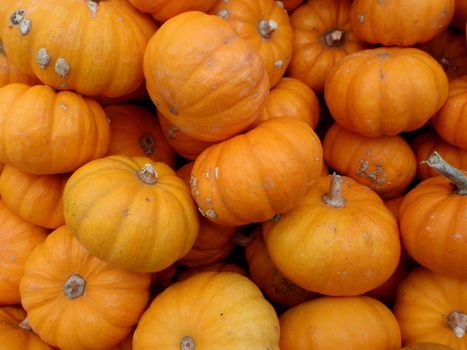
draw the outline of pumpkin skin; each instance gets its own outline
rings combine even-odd
[[[283,76],[289,64],[292,54],[292,49],[293,31],[289,21],[289,17],[286,11],[274,0],[230,0],[227,2],[223,0],[218,0],[210,12],[226,20],[235,30],[239,35],[250,43],[253,47],[257,49],[263,60],[266,71],[267,71],[271,87],[275,86]]]
[[[9,210],[2,199],[0,199],[0,305],[11,305],[20,303],[19,284],[24,271],[24,265],[26,260],[35,247],[47,237],[48,230],[27,222]],[[2,333],[0,331],[0,339]]]
[[[269,91],[269,80],[260,55],[246,40],[242,39],[228,23],[219,17],[191,10],[166,21],[152,38],[148,44],[144,59],[144,73],[149,94],[158,109],[169,121],[189,136],[204,141],[220,141],[230,137],[244,130],[257,118]]]
[[[173,168],[175,167],[176,153],[167,142],[164,137],[155,117],[147,110],[137,105],[127,104],[115,104],[103,109],[110,121],[111,137],[107,155],[119,155],[147,157],[156,162],[162,162]]]
[[[446,102],[437,114],[432,118],[433,126],[441,137],[446,141],[467,151],[467,75],[465,75],[460,78],[452,80],[449,84],[449,95]]]
[[[293,48],[293,55],[287,72],[289,76],[302,80],[306,84],[318,93],[323,91],[325,79],[334,65],[347,55],[364,49],[367,45],[362,41],[357,39],[351,29],[350,22],[350,12],[351,0],[317,0],[306,2],[295,10],[290,17],[290,22],[294,31]]]
[[[287,11],[291,11],[295,9],[302,4],[304,0],[280,0],[282,1],[277,1],[282,4],[282,5]]]
[[[392,136],[404,131],[411,131],[421,127],[442,107],[448,96],[448,79],[442,67],[437,61],[424,51],[414,48],[393,48],[379,48],[364,50],[346,57],[336,64],[328,76],[325,83],[325,100],[333,117],[338,124],[349,131],[358,133],[367,137],[376,137],[384,135]],[[414,104],[415,99],[418,103]]]
[[[400,207],[405,197],[405,194],[404,194],[399,195],[399,196],[384,200],[385,205],[391,212],[396,219],[397,220],[399,220],[399,213]]]
[[[0,176],[0,194],[3,200],[10,210],[25,220],[36,225],[51,229],[64,225],[63,208],[63,189],[70,174],[42,175],[33,175],[19,170],[12,166],[7,164]]]
[[[15,65],[10,62],[6,56],[3,45],[2,41],[0,39],[0,87],[4,86],[11,83],[24,83],[29,85],[33,85],[39,83],[41,83],[35,77],[24,73],[18,69]]]
[[[216,0],[185,0],[181,1],[175,0],[128,0],[132,5],[142,12],[149,13],[157,20],[160,22],[164,22],[173,17],[187,11],[195,11],[208,12],[215,4]]]
[[[383,198],[389,198],[397,196],[408,188],[415,176],[417,167],[415,155],[407,142],[400,135],[369,138],[348,131],[334,123],[327,131],[323,140],[324,159],[327,164],[341,174],[351,177],[359,183],[368,186]]]
[[[112,350],[131,350],[133,349],[132,344],[133,334],[132,334],[129,336],[115,348]]]
[[[419,344],[414,344],[409,346],[403,347],[402,350],[455,350],[454,348],[439,344],[435,343],[417,343]]]
[[[66,224],[81,243],[94,255],[100,259],[131,271],[146,272],[157,272],[169,266],[188,252],[193,245],[199,230],[199,221],[197,212],[187,186],[175,173],[172,169],[163,163],[154,163],[149,158],[143,157],[110,156],[87,163],[72,174],[64,189],[64,215]],[[103,215],[108,219],[102,220]]]
[[[180,273],[177,279],[179,281],[185,280],[192,276],[202,272],[208,272],[206,271],[215,272],[230,272],[237,273],[243,276],[248,277],[247,272],[244,268],[239,265],[233,263],[221,262],[217,262],[203,266],[188,268]]]
[[[0,161],[13,165],[20,170],[33,174],[42,175],[71,172],[86,162],[103,156],[107,151],[110,135],[110,129],[107,119],[103,110],[96,102],[69,91],[55,92],[51,89],[43,85],[30,86],[23,84],[10,84],[0,88]]]
[[[271,259],[280,271],[295,284],[309,291],[332,296],[352,296],[362,294],[380,285],[392,275],[398,265],[400,254],[400,240],[396,221],[378,195],[365,186],[359,184],[350,178],[341,176],[342,185],[339,185],[339,176],[334,176],[334,188],[329,191],[332,176],[327,176],[319,179],[294,209],[284,214],[277,220],[270,220],[263,223],[263,234]]]
[[[273,118],[262,123],[248,133],[234,137],[206,149],[195,161],[190,182],[192,195],[196,202],[201,214],[217,224],[228,226],[237,226],[271,219],[275,214],[290,211],[306,193],[316,179],[320,176],[322,168],[322,147],[319,139],[311,127],[301,120],[289,118]]]
[[[173,284],[156,297],[140,319],[134,335],[133,346],[134,350],[153,349],[172,349],[235,350],[255,350],[262,349],[279,350],[279,323],[276,313],[273,308],[263,297],[258,287],[247,278],[237,273],[227,272],[202,272],[183,281]],[[206,332],[207,326],[210,332]]]
[[[401,338],[399,327],[395,318],[389,309],[379,301],[365,296],[355,297],[321,297],[301,304],[291,308],[281,315],[280,319],[281,335],[280,350],[310,350],[314,349],[327,350],[339,349],[358,350],[364,349],[381,350],[400,350]]]
[[[464,318],[467,307],[467,281],[459,279],[451,278],[445,275],[436,273],[423,268],[416,268],[399,285],[393,310],[401,329],[403,345],[425,342],[433,342],[448,346],[458,350],[467,350],[467,336],[457,337],[454,332],[456,324],[453,320],[449,321],[449,315],[456,311],[464,312]],[[467,321],[464,320],[464,326],[467,326]]]
[[[88,4],[79,0],[69,0],[64,3],[53,0],[8,0],[5,13],[0,20],[0,34],[8,57],[18,68],[26,73],[37,76],[43,84],[62,90],[72,90],[87,96],[100,95],[108,97],[120,97],[136,91],[144,82],[142,66],[145,49],[148,41],[157,28],[152,19],[133,8],[126,0],[110,0]],[[23,15],[17,12],[23,10]]]
[[[22,322],[26,317],[26,312],[19,307],[2,307],[0,310],[0,344],[2,344],[2,350],[52,350],[54,348],[44,342],[35,334]]]
[[[150,278],[149,274],[144,274],[129,272],[104,262],[91,255],[74,237],[66,226],[62,226],[51,233],[30,255],[25,265],[25,272],[20,284],[21,303],[27,312],[30,326],[45,342],[64,350],[108,349],[116,345],[129,335],[148,302]]]
[[[454,14],[455,0],[434,0],[418,1],[414,2],[401,0],[377,2],[370,0],[354,0],[351,9],[351,21],[353,30],[359,38],[373,44],[382,44],[386,46],[411,46],[417,43],[428,41],[447,28]]]
[[[315,93],[305,84],[301,81],[295,78],[285,77],[280,80],[279,83],[272,88],[264,106],[258,119],[252,126],[253,127],[266,120],[276,117],[283,117],[296,118],[304,121],[315,130],[320,118],[320,103]]]

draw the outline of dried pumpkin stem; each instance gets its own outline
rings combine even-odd
[[[153,164],[145,164],[143,168],[142,169],[138,171],[138,176],[140,180],[146,184],[154,185],[157,181],[157,177],[158,177],[156,169],[151,165]]]
[[[181,341],[180,346],[180,350],[194,350],[195,348],[195,344],[194,339],[189,336],[184,336]]]
[[[467,327],[467,314],[464,313],[460,311],[452,311],[447,317],[447,322],[448,326],[452,329],[456,337],[461,338],[463,338],[466,333]]]
[[[75,274],[70,276],[64,285],[64,292],[65,294],[70,300],[75,299],[83,295],[84,294],[86,282],[80,275]]]
[[[139,144],[143,151],[145,155],[152,155],[155,153],[156,147],[155,140],[152,134],[145,134],[138,140]]]
[[[333,29],[325,34],[323,38],[324,42],[327,47],[337,47],[341,46],[344,40],[345,34],[342,30],[337,29]]]
[[[28,319],[27,317],[22,321],[20,322],[18,326],[22,329],[26,331],[32,331],[32,327],[31,329],[30,324]]]
[[[342,180],[341,176],[340,176],[335,173],[333,173],[331,181],[329,193],[324,195],[323,195],[322,199],[325,204],[330,207],[337,208],[343,208],[345,205],[345,200],[342,193]]]
[[[462,172],[447,162],[442,158],[438,152],[434,151],[426,160],[422,162],[438,172],[445,177],[449,179],[456,188],[456,193],[463,195],[467,195],[467,176]]]
[[[274,31],[278,29],[278,24],[276,21],[272,20],[260,20],[258,25],[258,29],[262,37],[266,39],[269,39]]]

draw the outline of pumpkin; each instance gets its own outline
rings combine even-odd
[[[295,9],[302,4],[304,0],[283,0],[279,1],[275,1],[277,2],[279,6],[281,6],[288,11],[291,11]]]
[[[399,218],[399,213],[400,207],[405,197],[405,193],[400,195],[389,199],[385,199],[384,202],[385,205],[391,212],[396,219],[397,221]]]
[[[335,123],[327,131],[323,140],[324,159],[327,164],[338,172],[352,178],[359,183],[368,186],[383,198],[395,197],[405,191],[411,183],[415,176],[417,167],[415,155],[407,142],[399,135],[369,138],[350,132]]]
[[[418,343],[416,344],[415,344],[403,347],[402,350],[455,350],[454,348],[446,346],[441,344],[433,343]]]
[[[62,90],[72,90],[85,95],[100,95],[108,97],[119,97],[136,91],[144,82],[142,66],[145,49],[148,41],[158,27],[150,18],[136,10],[126,0],[86,1],[67,0],[58,3],[54,0],[8,0],[5,13],[0,20],[0,34],[9,60],[25,73],[37,76],[43,84]]]
[[[202,215],[218,224],[228,226],[238,226],[270,219],[277,214],[289,211],[303,198],[315,180],[320,176],[322,167],[322,150],[321,143],[311,127],[301,120],[290,118],[273,118],[262,123],[252,130],[207,148],[195,161],[190,182],[192,195],[195,200]]]
[[[433,125],[440,136],[446,141],[467,151],[467,75],[465,75],[460,78],[452,80],[449,84],[449,95],[446,102],[439,111],[432,119]]]
[[[0,305],[11,305],[20,303],[19,284],[24,271],[24,265],[26,260],[35,247],[44,240],[47,236],[48,231],[44,228],[32,224],[27,222],[9,210],[2,199],[0,199]],[[2,333],[0,330],[0,340]]]
[[[25,172],[40,175],[71,172],[86,162],[105,155],[109,143],[110,131],[107,119],[103,110],[96,102],[72,92],[67,91],[57,92],[44,85],[29,86],[24,84],[14,83],[0,88],[0,162],[8,163]]]
[[[291,308],[280,316],[281,337],[280,344],[281,350],[343,349],[352,350],[370,349],[375,350],[400,350],[401,338],[399,327],[395,318],[389,309],[379,301],[365,296],[357,296],[355,297],[321,297],[301,304]]]
[[[134,350],[153,349],[175,349],[192,350],[196,349],[211,350],[217,349],[230,350],[255,350],[262,349],[279,350],[279,323],[276,313],[271,305],[265,300],[257,286],[247,278],[237,273],[229,272],[202,272],[182,281],[173,284],[155,298],[142,316],[138,324],[134,335],[133,346]]]
[[[417,161],[417,175],[420,181],[440,174],[435,170],[426,165],[423,161],[427,159],[430,154],[435,151],[442,155],[445,160],[453,166],[461,170],[467,170],[467,150],[465,150],[450,144],[442,139],[434,130],[428,130],[419,134],[412,140],[411,145],[414,151]]]
[[[402,0],[390,1],[354,0],[351,9],[351,21],[353,30],[359,38],[373,44],[382,44],[386,46],[411,46],[417,43],[428,41],[447,28],[454,14],[455,0],[430,0],[411,2]]]
[[[421,182],[406,195],[400,209],[399,227],[403,244],[410,256],[421,265],[436,272],[459,278],[467,278],[467,175],[453,167],[442,158],[437,152],[433,152],[425,162],[443,175],[429,178]]]
[[[258,119],[253,125],[253,127],[266,120],[276,117],[287,117],[301,119],[315,129],[320,119],[320,103],[315,93],[304,83],[300,80],[294,78],[287,77],[280,79],[279,83],[272,88],[264,106]]]
[[[130,3],[136,8],[142,12],[149,13],[157,20],[160,22],[164,22],[173,17],[187,11],[195,11],[208,12],[214,5],[217,0],[182,0],[184,1],[176,0],[129,0]]]
[[[344,57],[365,48],[366,44],[356,38],[351,29],[350,22],[350,12],[351,0],[316,0],[305,2],[290,15],[290,22],[294,32],[292,57],[287,71],[288,75],[301,80],[316,92],[323,92],[324,82],[332,67]]]
[[[292,47],[293,31],[289,21],[289,17],[286,11],[275,0],[231,0],[227,1],[221,0],[217,0],[217,2],[210,12],[226,20],[235,30],[239,35],[250,43],[253,47],[257,49],[263,60],[266,71],[267,71],[271,87],[275,86],[283,76],[289,64],[292,54]]]
[[[185,280],[192,276],[202,272],[208,272],[206,271],[215,272],[230,272],[237,273],[244,276],[247,276],[247,271],[243,267],[239,265],[234,263],[229,263],[220,261],[218,262],[212,263],[202,266],[196,267],[192,267],[182,271],[177,277],[177,281]]]
[[[9,61],[4,50],[3,43],[0,39],[0,87],[4,86],[11,83],[24,83],[30,85],[34,85],[40,82],[34,77],[30,75],[26,74],[21,71],[13,64]]]
[[[222,18],[195,11],[180,14],[164,23],[148,43],[144,59],[144,73],[149,94],[158,109],[172,124],[191,137],[205,141],[220,141],[230,137],[244,130],[257,118],[269,91],[269,80],[261,57],[257,50],[239,36],[231,26]]]
[[[455,9],[454,16],[452,20],[451,25],[452,25],[458,29],[465,32],[466,31],[467,17],[467,1],[465,0],[455,0]]]
[[[176,154],[165,139],[155,117],[147,110],[137,105],[129,104],[117,104],[103,108],[110,122],[111,138],[107,155],[145,156],[156,162],[162,162],[173,168],[175,167]]]
[[[52,347],[41,340],[30,328],[27,322],[23,322],[26,318],[26,312],[19,307],[0,307],[0,344],[2,344],[2,350],[52,350]]]
[[[3,200],[10,210],[25,220],[36,225],[52,229],[56,228],[64,224],[63,209],[63,189],[70,174],[42,175],[36,175],[27,173],[7,164],[0,176],[0,194]]]
[[[170,167],[161,162],[155,163],[145,157],[131,157],[114,155],[95,160],[84,165],[71,175],[64,189],[64,213],[65,221],[70,230],[91,253],[100,259],[131,271],[154,272],[164,269],[185,255],[193,245],[199,230],[198,215],[187,186]]]
[[[30,255],[25,264],[25,271],[20,283],[21,302],[27,313],[30,327],[47,343],[64,350],[108,349],[115,346],[128,336],[148,303],[150,278],[149,274],[129,272],[102,261],[91,255],[73,236],[67,226],[62,226],[50,234]]]
[[[334,174],[330,176],[321,177],[294,209],[273,220],[263,222],[263,233],[267,248],[273,262],[282,273],[295,284],[309,291],[332,296],[352,296],[362,294],[380,285],[392,275],[398,265],[400,254],[400,240],[396,221],[379,196],[367,187],[359,184],[350,178]]]
[[[419,49],[391,47],[393,48],[379,48],[364,50],[345,57],[330,72],[325,83],[325,100],[334,119],[343,128],[367,137],[376,137],[384,135],[392,136],[404,131],[411,131],[422,127],[444,104],[448,96],[448,79],[441,65],[427,53]]]
[[[467,338],[465,334],[467,327],[467,281],[463,279],[457,279],[422,268],[416,268],[399,285],[393,310],[401,329],[403,345],[425,342],[433,342],[448,346],[458,350],[467,350]]]

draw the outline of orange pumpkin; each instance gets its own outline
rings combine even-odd
[[[117,104],[103,108],[110,122],[111,138],[107,155],[145,156],[156,162],[162,162],[173,168],[175,167],[176,154],[164,137],[155,117],[147,110],[137,105],[127,104]]]
[[[404,194],[399,195],[399,196],[384,200],[385,205],[391,212],[396,219],[397,221],[399,218],[399,211],[403,201],[405,197],[405,194]]]
[[[344,57],[365,48],[366,44],[356,38],[351,29],[350,22],[350,12],[351,0],[315,0],[306,2],[295,10],[291,15],[290,22],[294,32],[292,59],[288,68],[288,75],[301,80],[309,86],[316,92],[323,92],[324,82],[332,67]]]
[[[248,132],[207,148],[195,161],[190,182],[192,195],[203,215],[217,224],[228,226],[237,226],[267,220],[278,214],[291,210],[310,188],[315,179],[320,176],[322,167],[322,150],[321,143],[311,127],[301,120],[290,118],[273,118],[262,123],[252,130]]]
[[[381,350],[400,350],[401,344],[401,337],[399,327],[394,316],[386,306],[377,300],[364,296],[355,297],[321,297],[301,304],[291,308],[280,316],[281,337],[280,344],[281,350],[294,350],[335,349],[358,350],[364,349]]]
[[[132,5],[142,12],[149,13],[157,20],[161,22],[164,22],[173,17],[187,11],[195,11],[208,12],[215,4],[216,0],[182,0],[184,1],[176,0],[128,0]]]
[[[402,350],[457,350],[451,347],[436,343],[418,343],[416,344],[415,344],[403,347]]]
[[[279,350],[279,323],[276,313],[273,308],[263,297],[258,287],[247,278],[237,273],[227,272],[202,272],[182,281],[173,284],[156,297],[141,318],[135,331],[133,343],[134,350],[153,349],[174,349],[193,350],[197,349],[210,350],[255,350],[262,349]]]
[[[447,28],[454,14],[455,0],[428,0],[413,2],[401,0],[389,1],[354,0],[352,4],[351,13],[351,19],[352,27],[356,35],[363,40],[373,44],[382,44],[386,46],[411,46],[417,43],[428,41]]]
[[[362,294],[380,285],[392,275],[398,265],[400,254],[400,240],[396,221],[377,194],[365,186],[359,184],[350,178],[334,175],[321,178],[309,191],[294,209],[274,219],[263,223],[263,234],[271,259],[280,271],[289,279],[302,288],[325,295],[342,296],[350,296]]]
[[[295,9],[302,4],[304,0],[280,0],[282,1],[277,0],[275,1],[279,4],[278,5],[282,7],[288,11],[291,11]]]
[[[346,57],[339,62],[328,75],[325,84],[325,100],[333,117],[338,124],[349,131],[358,133],[367,137],[375,137],[385,135],[391,136],[396,135],[403,131],[411,131],[421,127],[442,107],[448,96],[448,79],[441,65],[427,53],[419,49],[391,47],[393,48],[379,48],[364,50]]]
[[[144,82],[142,66],[145,49],[148,41],[158,27],[149,17],[136,10],[125,0],[87,1],[66,0],[58,3],[54,0],[9,0],[5,12],[0,19],[0,32],[9,60],[25,73],[37,76],[43,84],[62,90],[72,90],[85,95],[102,95],[108,97],[119,97],[136,91]]]
[[[133,334],[130,334],[130,335],[116,347],[112,350],[131,350],[133,349],[132,344]]]
[[[20,284],[21,303],[27,312],[30,327],[47,343],[65,350],[104,349],[115,346],[128,336],[148,303],[150,278],[149,274],[144,274],[129,272],[106,263],[91,255],[73,236],[67,226],[62,226],[50,234],[45,241],[36,247],[29,257],[25,265],[25,272]]]
[[[467,281],[463,279],[456,279],[421,268],[417,268],[410,273],[406,279],[401,282],[399,286],[393,311],[400,325],[403,344],[406,345],[424,342],[433,342],[448,346],[458,350],[467,350],[467,338],[465,334],[467,327]]]
[[[70,172],[89,161],[103,156],[107,151],[110,135],[110,128],[103,109],[94,101],[69,91],[56,92],[52,89],[43,85],[30,86],[23,84],[11,84],[0,88],[0,161],[11,164],[20,170],[34,174],[41,175]]]
[[[177,281],[185,280],[192,276],[202,272],[230,272],[237,273],[244,276],[247,276],[247,271],[241,266],[237,264],[224,262],[214,262],[216,263],[208,264],[203,266],[197,267],[192,267],[185,270],[180,273],[177,278]]]
[[[21,71],[13,64],[9,61],[4,50],[3,44],[0,39],[0,87],[4,86],[11,83],[24,83],[30,85],[34,85],[40,82],[33,76],[26,74]]]
[[[219,17],[191,10],[166,21],[151,39],[146,50],[144,61],[144,71],[148,91],[152,100],[163,115],[174,125],[193,138],[206,141],[220,141],[235,135],[248,127],[257,118],[269,91],[269,80],[261,57],[256,49],[238,35],[228,23]]]

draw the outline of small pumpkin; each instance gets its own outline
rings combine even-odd
[[[160,22],[164,22],[173,17],[187,11],[195,11],[208,12],[215,4],[216,0],[182,0],[184,1],[176,0],[129,0],[130,3],[136,8],[142,12],[151,14],[154,18]]]
[[[10,62],[6,56],[2,41],[0,39],[0,87],[4,86],[11,83],[24,83],[30,85],[32,85],[40,83],[36,77],[32,76],[24,73],[18,69],[15,65]]]
[[[191,267],[187,269],[182,271],[177,277],[177,281],[185,280],[192,276],[202,272],[231,272],[240,274],[247,277],[248,274],[244,267],[234,263],[230,263],[221,261],[212,263],[202,266],[196,267]]]

